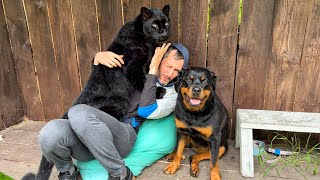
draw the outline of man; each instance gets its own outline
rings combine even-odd
[[[142,92],[136,90],[131,97],[130,108],[124,120],[118,120],[104,112],[90,106],[82,104],[73,106],[68,112],[69,120],[61,119],[50,121],[40,132],[39,140],[40,146],[44,156],[50,161],[54,163],[60,173],[58,178],[64,180],[75,179],[79,173],[76,167],[73,165],[71,157],[80,161],[89,161],[95,159],[108,171],[110,180],[133,179],[133,174],[130,169],[126,167],[123,159],[130,153],[136,140],[137,133],[142,124],[145,119],[157,119],[162,118],[172,113],[175,107],[177,95],[173,86],[172,80],[176,77],[181,69],[187,67],[189,55],[188,50],[181,44],[166,44],[157,48],[151,62],[144,88]],[[98,52],[94,59],[94,65],[103,64],[111,68],[119,66],[124,63],[121,56],[110,52]],[[162,99],[156,99],[156,92],[157,86],[161,86],[165,88],[166,92]]]

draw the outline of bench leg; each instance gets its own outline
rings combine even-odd
[[[236,123],[236,137],[235,141],[236,139],[235,146],[237,148],[239,148],[241,143],[240,142],[240,118],[238,113],[237,112]]]
[[[240,128],[240,169],[242,176],[247,177],[254,177],[254,170],[253,151],[253,140],[252,129],[244,128]]]

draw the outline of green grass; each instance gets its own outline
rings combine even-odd
[[[296,170],[300,175],[307,179],[306,174],[311,172],[314,176],[315,175],[319,174],[320,162],[320,142],[313,146],[309,146],[309,141],[312,134],[309,134],[305,147],[301,147],[300,139],[294,135],[290,140],[285,136],[275,132],[270,144],[270,147],[272,147],[275,140],[280,140],[286,142],[289,146],[289,151],[293,152],[293,154],[289,156],[282,156],[275,161],[270,161],[270,155],[266,152],[259,156],[258,157],[261,166],[265,167],[264,177],[271,171],[274,167],[278,173],[285,168],[292,168]]]
[[[14,180],[14,179],[8,176],[1,172],[0,173],[0,180]]]
[[[238,15],[238,26],[240,26],[242,18],[243,11],[242,0],[240,0],[239,8]]]

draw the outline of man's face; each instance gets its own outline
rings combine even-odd
[[[176,58],[175,55],[177,51],[178,50],[172,50],[165,59],[162,60],[159,69],[159,77],[158,77],[160,84],[165,85],[166,85],[173,79],[177,76],[179,72],[182,68],[184,63],[184,60],[182,59],[174,59]]]

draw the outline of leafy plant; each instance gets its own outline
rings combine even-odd
[[[14,179],[4,174],[5,173],[0,172],[0,179],[3,180],[14,180]]]

